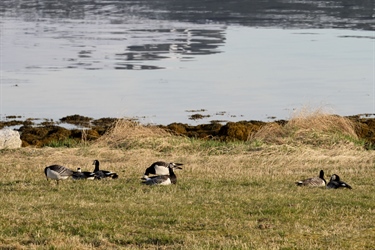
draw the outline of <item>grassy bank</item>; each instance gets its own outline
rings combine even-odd
[[[159,129],[120,121],[104,136],[94,144],[83,143],[73,148],[23,148],[16,150],[1,150],[0,155],[0,167],[3,173],[0,182],[1,191],[0,249],[230,249],[373,249],[375,210],[374,151],[366,151],[352,132],[350,123],[339,117],[314,114],[297,118],[286,128],[271,126],[250,137],[248,142],[229,142],[205,141],[173,136]],[[100,159],[102,168],[116,171],[120,176],[118,180],[88,181],[62,181],[58,187],[55,183],[46,181],[42,170],[49,164],[61,164],[73,169],[80,167],[84,170],[93,171],[93,159]],[[183,170],[176,170],[178,185],[152,187],[140,185],[140,179],[146,167],[156,160],[174,161],[184,163]],[[336,173],[352,186],[353,190],[328,190],[324,188],[306,188],[296,187],[294,182],[303,178],[317,176],[320,169],[325,169],[327,182],[331,174]]]

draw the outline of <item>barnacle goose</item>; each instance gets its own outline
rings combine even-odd
[[[324,178],[324,172],[325,171],[321,170],[320,171],[319,177],[314,177],[298,181],[297,183],[296,181],[297,186],[305,186],[318,187],[322,187],[326,186],[326,180]]]
[[[352,187],[348,184],[340,180],[340,178],[337,174],[333,174],[330,179],[329,183],[327,184],[327,188],[332,189],[345,188],[352,189]]]
[[[53,165],[46,167],[44,170],[45,175],[48,181],[48,179],[56,180],[57,182],[57,184],[59,184],[59,180],[63,180],[67,179],[75,173],[75,172],[70,169],[60,165]]]
[[[146,174],[142,179],[143,179],[142,183],[148,185],[165,185],[176,184],[177,182],[177,177],[174,172],[173,169],[182,169],[180,166],[184,164],[178,164],[178,165],[174,163],[169,163],[167,168],[168,170],[168,175],[158,175],[150,177],[149,178]]]
[[[151,164],[151,166],[146,169],[144,174],[143,179],[147,179],[151,173],[153,175],[159,175],[157,176],[164,175],[169,175],[169,166],[173,167],[171,168],[176,168],[183,165],[184,164],[179,163],[175,163],[171,162],[172,163],[162,161],[158,161]]]
[[[95,165],[94,173],[95,175],[95,179],[101,179],[105,178],[110,177],[113,179],[117,179],[118,177],[117,173],[112,172],[110,171],[104,170],[100,170],[99,168],[99,164],[100,164],[98,160],[94,160],[93,165]]]

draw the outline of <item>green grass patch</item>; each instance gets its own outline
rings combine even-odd
[[[44,146],[57,148],[60,147],[66,147],[70,148],[75,147],[81,144],[81,143],[74,139],[68,138],[67,139],[61,140],[53,140],[45,144]]]

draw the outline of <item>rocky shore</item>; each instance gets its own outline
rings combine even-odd
[[[6,127],[10,127],[20,132],[23,147],[31,146],[40,147],[53,145],[54,143],[68,141],[73,142],[90,141],[94,141],[103,135],[115,122],[118,118],[105,118],[95,119],[78,115],[72,115],[60,119],[56,122],[48,119],[20,119],[20,117],[10,116],[6,117],[6,121],[0,121],[0,129]],[[207,124],[195,125],[196,126],[180,123],[172,123],[168,125],[149,125],[159,127],[177,135],[181,135],[194,138],[206,139],[208,140],[213,139],[223,141],[229,141],[238,140],[245,141],[250,139],[249,137],[257,132],[263,126],[271,122],[258,121],[250,120],[251,121],[227,122],[225,123],[217,121],[213,121]],[[375,119],[372,114],[361,114],[346,117],[353,122],[357,136],[366,141],[366,147],[371,148],[375,143]],[[289,122],[286,120],[278,120],[272,122],[277,124],[283,126]]]

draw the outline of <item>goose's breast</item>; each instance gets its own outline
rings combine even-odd
[[[172,183],[170,178],[165,179],[162,183],[161,181],[160,185],[170,185]]]

